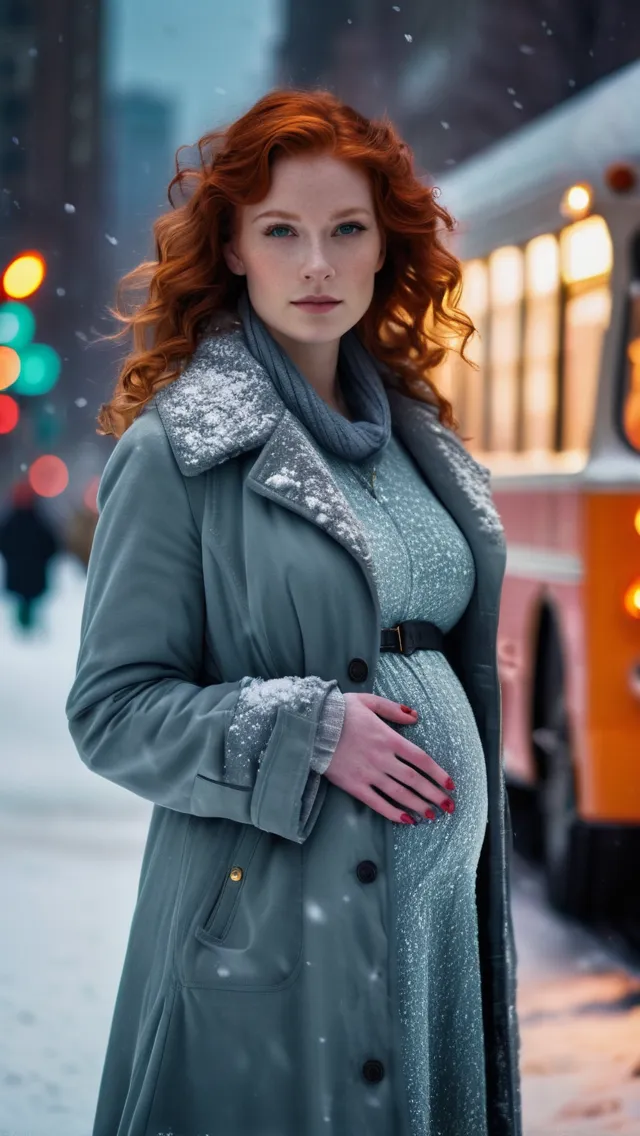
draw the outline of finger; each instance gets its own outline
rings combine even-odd
[[[383,697],[373,694],[365,693],[360,695],[360,700],[365,702],[368,708],[372,710],[381,717],[407,725],[412,724],[417,720],[417,712],[412,708]]]
[[[395,754],[415,766],[423,773],[434,779],[443,789],[450,791],[455,790],[455,784],[449,774],[429,755],[422,749],[408,739],[394,731],[393,749]]]
[[[410,788],[403,782],[398,781],[394,776],[387,774],[376,785],[395,801],[404,806],[429,817],[434,820],[436,815],[434,806],[441,808],[446,812],[453,812],[453,802],[434,785],[422,777],[422,785],[414,790]]]
[[[453,812],[455,808],[454,802],[448,794],[444,792],[426,776],[412,765],[407,763],[396,755],[395,767],[385,769],[384,773],[390,776],[414,792],[435,803],[446,812]]]
[[[357,795],[362,802],[387,819],[401,823],[406,823],[401,820],[405,810],[397,807],[393,804],[387,801],[372,789],[366,789]]]

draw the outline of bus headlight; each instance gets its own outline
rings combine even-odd
[[[624,596],[624,606],[627,614],[636,619],[640,619],[640,578],[637,578],[627,589]]]

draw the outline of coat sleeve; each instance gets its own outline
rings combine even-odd
[[[321,772],[339,739],[344,711],[336,680],[295,676],[267,680],[252,676],[205,686],[199,685],[206,618],[200,534],[192,514],[186,488],[158,415],[144,412],[121,437],[105,465],[98,494],[99,515],[89,562],[75,678],[65,706],[71,736],[82,760],[92,770],[153,803],[196,816],[231,818],[302,843],[312,830],[328,788]]]

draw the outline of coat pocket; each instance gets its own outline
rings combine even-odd
[[[264,833],[260,829],[247,825],[243,829],[228,861],[221,886],[210,913],[201,927],[196,930],[198,940],[206,944],[210,942],[216,943],[223,942],[229,931],[240,900],[242,891],[256,848]]]
[[[219,859],[209,894],[200,900],[196,917],[181,947],[180,981],[185,985],[229,989],[273,989],[294,980],[300,966],[303,941],[303,905],[302,892],[304,846],[251,825],[234,825],[218,845]]]

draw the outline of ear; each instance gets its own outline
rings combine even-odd
[[[385,261],[386,257],[386,243],[383,239],[380,250],[380,254],[376,265],[375,272],[377,273],[382,267]]]
[[[233,241],[222,244],[222,250],[225,261],[231,272],[237,275],[246,275],[246,270],[242,261],[235,249]]]

